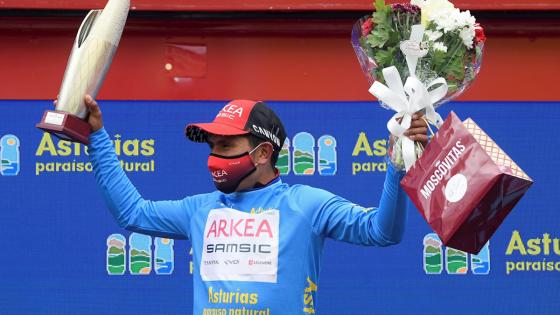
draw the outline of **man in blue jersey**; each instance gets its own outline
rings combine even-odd
[[[101,112],[96,102],[86,95],[86,104],[90,112],[89,121],[93,131],[89,151],[96,179],[110,210],[121,227],[140,233],[163,237],[190,240],[193,248],[194,314],[235,314],[252,315],[261,314],[288,315],[317,313],[314,304],[323,245],[326,237],[362,245],[386,246],[398,243],[402,238],[406,217],[406,196],[398,183],[404,174],[389,165],[378,209],[364,208],[324,190],[303,185],[290,185],[283,183],[274,165],[286,136],[283,125],[275,113],[262,102],[235,100],[228,103],[210,123],[191,124],[186,127],[186,137],[192,141],[209,143],[211,153],[208,158],[208,167],[217,190],[211,193],[196,195],[173,201],[152,201],[143,199],[122,170],[109,137],[103,126]],[[425,123],[415,116],[407,134],[411,139],[427,142]]]

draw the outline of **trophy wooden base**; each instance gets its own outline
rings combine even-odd
[[[64,111],[49,110],[45,111],[40,123],[35,126],[40,129],[53,134],[61,139],[84,144],[89,146],[89,136],[91,132],[91,128],[88,122],[76,116]]]

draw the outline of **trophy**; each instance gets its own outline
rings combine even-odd
[[[83,98],[87,93],[95,99],[112,61],[115,52],[121,37],[128,13],[130,4],[130,0],[109,0],[103,10],[91,10],[81,24],[72,49],[64,75],[55,110],[46,110],[40,122],[35,127],[51,133],[62,139],[85,144],[89,144],[89,136],[92,130],[87,120],[88,112]]]

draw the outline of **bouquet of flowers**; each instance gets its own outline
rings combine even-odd
[[[410,116],[416,111],[423,111],[429,123],[439,126],[443,120],[433,110],[440,105],[458,96],[468,87],[480,70],[485,39],[484,31],[469,11],[461,11],[447,0],[411,0],[410,4],[399,4],[387,5],[384,0],[376,0],[374,13],[357,21],[352,29],[352,44],[365,75],[372,87],[369,91],[376,96],[383,107],[397,111],[396,115],[389,121],[388,126],[395,140],[391,154],[392,161],[398,166],[405,166],[407,170],[411,165],[410,158],[403,157],[403,150],[410,150],[412,144],[414,153],[413,163],[423,150],[419,143],[404,144],[402,134],[410,124]]]

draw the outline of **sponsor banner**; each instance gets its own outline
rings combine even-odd
[[[192,314],[192,276],[201,272],[217,279],[225,276],[214,264],[196,265],[189,242],[133,233],[119,227],[105,205],[94,180],[86,146],[64,141],[33,128],[51,101],[0,101],[4,118],[0,123],[0,234],[4,256],[0,263],[0,314],[23,314]],[[432,313],[434,308],[460,313],[557,314],[560,306],[557,294],[560,290],[560,210],[557,189],[560,185],[560,172],[554,169],[560,148],[553,145],[557,118],[560,114],[560,103],[518,103],[467,102],[446,104],[440,112],[444,118],[451,109],[463,117],[472,117],[536,182],[478,255],[472,255],[444,246],[415,209],[410,207],[404,240],[398,245],[385,248],[370,248],[326,240],[319,278],[300,279],[306,284],[304,292],[294,292],[302,296],[305,314],[385,314]],[[357,204],[378,206],[386,170],[387,135],[386,122],[391,114],[373,102],[268,102],[282,119],[288,134],[277,165],[285,183],[310,185],[328,190]],[[212,120],[226,102],[101,101],[105,125],[123,168],[144,197],[151,200],[171,200],[215,190],[207,168],[208,146],[187,141],[183,132],[187,123]],[[273,210],[256,206],[244,215],[219,208],[214,230],[210,219],[206,224],[205,261],[228,262],[226,274],[248,275],[273,286],[276,273],[283,271],[277,260],[277,217]],[[217,303],[227,297],[250,302],[257,299],[253,292],[232,290],[227,292],[212,287],[209,297]],[[461,198],[459,178],[448,198]],[[269,226],[261,226],[262,218],[267,218]],[[429,184],[422,190],[430,194]]]

